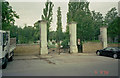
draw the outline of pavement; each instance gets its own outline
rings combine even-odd
[[[61,53],[63,54],[57,55],[58,54],[50,55],[45,55],[41,56],[37,55],[29,56],[15,56],[13,62],[9,62],[7,68],[3,70],[2,71],[2,75],[5,76],[118,76],[118,59],[114,59],[110,57],[98,56],[97,57],[94,53],[92,54],[88,53],[70,54]]]

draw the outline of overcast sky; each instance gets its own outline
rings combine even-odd
[[[44,6],[45,2],[10,2],[10,4],[13,8],[13,10],[15,10],[20,17],[20,19],[16,19],[16,20],[15,24],[21,27],[24,27],[24,24],[26,24],[30,26],[33,26],[36,21],[41,20],[41,16],[43,12],[42,13]],[[63,30],[65,31],[67,19],[67,16],[66,16],[68,9],[68,2],[52,2],[54,3],[53,14],[53,21],[51,25],[51,30],[55,30],[57,26],[56,27],[57,15],[56,17],[57,13],[57,9],[60,5],[61,9],[62,17],[62,22]],[[101,12],[104,16],[111,8],[116,7],[118,10],[118,2],[90,2],[90,6],[89,7],[91,11],[94,10],[98,12]]]

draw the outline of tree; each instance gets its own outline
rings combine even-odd
[[[81,38],[81,41],[89,40],[93,40],[94,38],[94,34],[95,30],[94,32],[94,26],[93,21],[90,10],[89,9],[89,2],[69,2],[68,6],[67,21],[69,24],[72,20],[73,21],[77,22],[77,36],[80,40]]]
[[[26,25],[23,29],[21,28],[18,29],[18,43],[22,44],[20,43],[26,43],[26,44],[30,43],[34,43],[35,39],[34,35],[35,31],[34,27],[30,26],[28,26]]]
[[[112,8],[111,9],[111,10],[107,12],[107,13],[105,17],[104,23],[108,28],[108,37],[111,38],[114,43],[116,37],[118,37],[119,29],[119,21],[117,9],[114,7]]]
[[[56,40],[56,31],[50,31],[49,36],[49,40],[52,40],[50,41],[55,40]]]
[[[117,13],[118,15],[118,13],[116,8],[114,7],[109,11],[108,11],[105,17],[104,24],[108,26],[112,21],[116,19],[116,17],[118,17]]]
[[[108,29],[108,36],[112,38],[113,42],[115,41],[115,37],[116,37],[120,36],[120,30],[119,32],[120,26],[120,21],[119,17],[118,17],[114,19],[112,23],[109,24]],[[118,37],[119,41],[120,41],[120,39]]]
[[[67,21],[69,24],[71,21],[76,21],[77,19],[76,18],[79,15],[81,16],[80,14],[78,14],[81,11],[81,13],[83,13],[84,15],[89,15],[90,14],[90,10],[89,10],[89,2],[69,2],[68,6]],[[77,13],[77,14],[76,13]],[[78,15],[77,14],[78,14]]]
[[[2,4],[2,28],[3,30],[7,30],[11,27],[10,26],[14,25],[15,21],[15,18],[19,18],[19,17],[16,12],[12,10],[12,8],[7,1],[3,1]]]
[[[16,42],[18,43],[18,28],[19,30],[18,26],[16,26],[12,25],[12,27],[11,25],[9,29],[10,33],[10,37],[13,38],[17,37],[16,38]]]
[[[67,26],[66,32],[63,33],[63,40],[61,44],[63,47],[64,48],[69,48],[70,37],[69,32],[69,26]]]
[[[35,33],[34,34],[35,40],[40,40],[40,33],[39,22],[38,21],[34,23]]]
[[[93,21],[94,27],[95,34],[94,32],[96,41],[98,38],[99,33],[100,34],[99,30],[100,32],[100,27],[103,26],[103,17],[101,13],[99,12],[92,11],[91,13]]]
[[[52,21],[52,18],[53,12],[52,12],[54,4],[50,1],[48,0],[47,1],[45,4],[45,8],[43,10],[42,20],[46,20],[47,22],[47,37],[48,39],[46,40],[49,40],[49,31],[50,25]]]
[[[57,43],[60,44],[60,40],[61,41],[63,37],[62,28],[61,15],[61,9],[62,8],[58,7],[57,14],[57,25],[56,38]]]

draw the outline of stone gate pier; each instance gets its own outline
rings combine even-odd
[[[47,22],[43,20],[41,20],[39,21],[40,33],[40,54],[43,55],[48,54],[47,40]]]
[[[77,38],[76,31],[77,28],[76,25],[78,23],[72,22],[70,23],[69,24],[69,28],[70,40],[70,53],[78,53],[77,43],[75,42],[77,42],[76,39]]]
[[[103,48],[106,48],[107,46],[107,27],[106,26],[102,26],[100,29],[100,33],[102,44]]]

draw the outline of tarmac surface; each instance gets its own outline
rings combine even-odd
[[[36,56],[14,56],[14,58],[13,62],[9,62],[7,68],[3,70],[2,71],[2,75],[5,76],[118,76],[118,59],[114,59],[110,57],[98,56],[97,56],[94,54],[80,53],[78,54],[63,54],[65,53],[58,55],[54,55]]]

